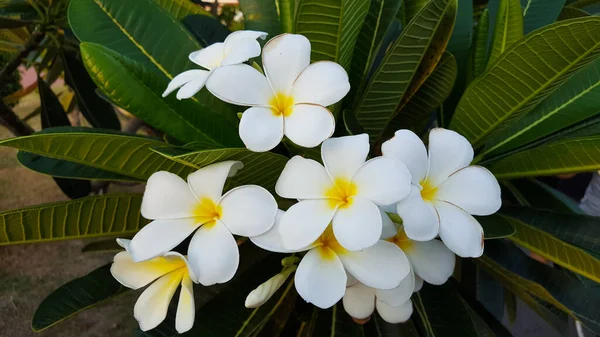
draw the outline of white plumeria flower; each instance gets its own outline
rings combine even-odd
[[[143,261],[162,255],[175,247],[196,230],[188,249],[188,259],[199,283],[206,286],[229,281],[235,275],[239,262],[239,253],[237,243],[232,234],[243,236],[254,236],[259,235],[270,229],[273,224],[277,209],[276,201],[270,193],[260,186],[248,185],[237,187],[222,195],[226,179],[244,166],[239,161],[225,161],[204,167],[189,175],[186,182],[175,174],[163,171],[155,173],[149,178],[143,198],[141,208],[141,215],[153,221],[141,229],[133,238],[130,245],[130,251],[134,261]]]
[[[409,273],[410,269],[408,260],[402,251],[395,245],[384,240],[380,240],[370,247],[360,251],[348,251],[339,244],[330,227],[312,243],[303,249],[291,250],[286,248],[281,233],[282,220],[285,212],[279,211],[273,228],[262,235],[250,238],[254,244],[266,250],[282,253],[308,251],[303,257],[297,268],[294,281],[297,292],[306,301],[324,309],[332,306],[342,298],[345,292],[348,273],[364,284],[380,289],[395,289]]]
[[[350,86],[347,73],[339,64],[328,61],[321,61],[310,64],[311,45],[307,38],[301,35],[283,34],[273,38],[265,44],[262,53],[262,60],[265,76],[252,67],[244,64],[222,67],[216,70],[206,83],[207,89],[214,95],[222,100],[233,104],[251,107],[242,114],[239,129],[240,137],[248,149],[258,152],[268,151],[280,143],[284,135],[297,145],[310,148],[315,147],[332,135],[335,127],[334,117],[326,107],[339,101],[348,93]]]
[[[326,139],[321,148],[322,159],[325,166],[313,160],[297,156],[288,161],[276,184],[276,191],[281,197],[299,199],[298,203],[289,208],[282,220],[281,233],[285,247],[293,250],[306,247],[316,240],[325,230],[331,222],[337,239],[344,248],[352,251],[364,249],[376,243],[380,239],[382,224],[382,216],[377,206],[396,202],[407,196],[410,191],[410,174],[407,168],[402,162],[392,158],[378,157],[365,162],[369,151],[369,142],[367,133],[360,135]]]
[[[394,137],[382,144],[382,152],[384,156],[396,158],[404,162],[412,174],[412,187],[409,197],[397,203],[397,213],[402,218],[404,229],[409,238],[420,241],[429,241],[439,235],[446,246],[456,254],[462,257],[480,257],[483,252],[483,231],[481,225],[471,215],[489,215],[495,213],[501,206],[500,186],[492,173],[480,166],[469,166],[473,158],[473,148],[466,138],[451,130],[436,128],[429,133],[429,155],[421,139],[410,130],[398,130]]]
[[[176,96],[180,100],[192,97],[202,89],[214,70],[222,66],[240,64],[252,58],[260,55],[261,50],[260,45],[256,39],[259,38],[266,39],[267,33],[257,31],[244,30],[234,32],[228,35],[224,42],[215,43],[205,48],[192,53],[189,56],[190,61],[208,70],[195,69],[183,72],[172,79],[162,96],[165,97],[178,88],[180,88]]]
[[[134,262],[130,253],[130,240],[117,239],[118,244],[127,250],[117,254],[111,267],[111,272],[114,278],[123,285],[132,289],[139,289],[152,283],[139,297],[134,307],[134,317],[138,320],[141,331],[146,331],[157,327],[166,317],[170,301],[180,284],[181,288],[176,314],[175,326],[178,333],[183,333],[191,329],[194,323],[195,313],[195,307],[193,291],[193,283],[195,276],[186,259],[183,255],[175,252],[169,252],[161,256],[142,262]]]
[[[428,241],[418,241],[409,239],[406,234],[402,225],[395,223],[384,213],[384,220],[383,225],[382,238],[397,245],[407,256],[411,266],[411,271],[415,273],[414,282],[414,291],[418,291],[422,286],[423,281],[435,285],[439,285],[443,284],[450,278],[453,273],[456,259],[454,253],[447,248],[442,242],[436,239]],[[383,207],[382,209],[388,210],[394,212],[396,207]]]
[[[380,316],[387,322],[392,324],[406,322],[412,314],[413,308],[410,298],[414,289],[414,277],[411,272],[396,289],[386,290],[376,289],[365,285],[359,281],[350,279],[343,298],[343,306],[346,312],[352,317],[356,319],[362,320],[370,317],[376,308]]]

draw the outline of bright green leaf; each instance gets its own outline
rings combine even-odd
[[[513,44],[518,40],[523,37],[523,17],[519,0],[500,0],[500,4],[496,19],[492,47],[490,54],[488,66],[489,67]]]
[[[550,24],[554,23],[557,19],[565,3],[565,0],[520,0],[523,10],[524,30],[524,34],[527,34],[535,30]]]
[[[294,15],[296,0],[278,0],[279,14],[280,12],[279,18],[281,22],[281,29],[282,33],[293,33],[294,27]]]
[[[591,17],[560,22],[547,26],[528,35],[505,51],[493,65],[470,85],[461,99],[451,124],[451,128],[462,134],[475,145],[479,145],[492,132],[499,127],[515,120],[531,110],[574,73],[595,59],[600,53],[600,19]]]
[[[93,196],[70,201],[38,205],[12,210],[0,212],[0,245],[39,242],[107,236],[120,236],[133,234],[148,222],[140,216],[141,195],[105,195],[101,196]]]
[[[155,4],[156,3],[171,15],[177,19],[181,20],[189,15],[198,14],[208,16],[212,16],[210,12],[206,11],[203,7],[188,0],[154,0]]]

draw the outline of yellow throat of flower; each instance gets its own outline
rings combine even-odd
[[[437,191],[437,186],[432,186],[429,181],[426,179],[420,183],[421,189],[421,196],[423,200],[429,202],[433,202],[435,199]]]
[[[287,117],[291,114],[293,109],[294,101],[293,97],[283,93],[278,93],[273,96],[269,102],[272,112],[276,116],[283,116]]]
[[[413,246],[413,241],[408,238],[403,228],[400,228],[395,236],[387,240],[395,244],[405,252],[407,252],[411,250]]]
[[[322,258],[328,260],[332,259],[337,255],[343,254],[347,252],[345,248],[341,246],[335,237],[331,224],[330,224],[323,233],[313,244],[319,252]]]
[[[200,200],[193,212],[195,218],[197,219],[198,223],[214,224],[216,220],[220,219],[222,215],[222,210],[221,206],[217,204],[211,199],[205,197]]]
[[[352,197],[357,194],[357,186],[349,180],[344,178],[337,178],[332,186],[326,190],[325,195],[329,200],[329,207],[334,208],[338,207],[340,208],[347,207],[351,205],[353,201]]]

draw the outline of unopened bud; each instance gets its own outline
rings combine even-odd
[[[280,273],[275,275],[252,291],[247,297],[244,305],[248,308],[255,308],[260,306],[267,302],[278,290],[281,286],[295,269],[296,268],[288,268]]]

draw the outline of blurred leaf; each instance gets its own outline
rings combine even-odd
[[[65,79],[67,83],[73,90],[77,96],[77,104],[81,112],[86,119],[93,127],[118,130],[122,129],[121,128],[120,122],[111,104],[110,104],[98,96],[95,91],[97,88],[87,72],[83,64],[73,53],[65,51],[61,51],[61,56],[65,71]]]
[[[379,314],[374,313],[369,321],[364,327],[365,332],[364,336],[373,337],[419,337],[419,334],[414,324],[412,319],[406,322],[398,324],[391,324],[383,320]]]
[[[295,0],[278,0],[279,15],[280,13],[279,18],[281,22],[281,33],[293,33],[294,27],[294,14],[296,2]]]
[[[366,83],[368,75],[373,65],[376,56],[381,47],[384,36],[394,20],[402,2],[401,0],[375,0],[371,2],[367,15],[359,33],[354,51],[349,73],[351,86],[349,97],[358,97]]]
[[[230,33],[230,31],[216,19],[205,15],[190,15],[181,20],[183,24],[201,44],[205,47],[218,42],[223,42]]]
[[[5,29],[10,29],[22,27],[31,24],[31,22],[30,21],[26,21],[5,17],[1,17],[0,15],[0,28]]]
[[[452,54],[445,52],[437,66],[432,73],[409,101],[400,111],[389,124],[388,128],[391,131],[402,129],[409,129],[419,134],[423,132],[433,112],[442,105],[445,100],[450,94],[455,83],[457,72],[457,66],[456,61]]]
[[[451,124],[451,128],[462,134],[475,145],[480,145],[492,131],[515,120],[531,110],[574,73],[595,59],[600,53],[600,19],[591,17],[560,22],[547,26],[530,34],[506,50],[492,66],[469,86],[459,104]]]
[[[276,4],[276,0],[239,0],[240,8],[244,15],[244,28],[248,30],[262,31],[268,33],[270,38],[278,35],[281,31],[281,26],[279,20],[278,12]]]
[[[180,21],[189,15],[193,15],[198,14],[208,16],[212,16],[210,12],[206,11],[203,7],[188,0],[154,0],[155,4],[156,3],[171,15]]]
[[[70,317],[112,298],[124,293],[130,289],[123,287],[110,273],[110,263],[97,269],[82,277],[73,280],[63,285],[54,291],[43,300],[34,313],[32,321],[32,328],[34,332],[38,332],[48,328]]]
[[[227,187],[231,188],[242,185],[249,184],[256,184],[262,186],[271,191],[274,191],[275,184],[288,159],[288,158],[281,155],[270,152],[253,152],[244,148],[214,149],[209,149],[197,151],[179,148],[165,147],[161,147],[152,149],[157,153],[172,161],[190,166],[197,169],[216,162],[231,160],[242,161],[245,167],[238,171],[234,176],[229,178]]]
[[[424,283],[421,290],[413,295],[413,302],[417,312],[424,326],[425,336],[430,337],[442,337],[446,336],[451,337],[459,336],[464,337],[479,337],[474,323],[465,304],[459,294],[449,281],[444,284],[439,286],[434,286]]]
[[[516,297],[513,293],[506,291],[505,293],[504,291],[504,296],[506,307],[507,316],[510,323],[511,325],[515,322],[517,315],[517,304]]]
[[[497,179],[511,179],[523,177],[542,176],[595,171],[600,169],[600,161],[596,160],[600,155],[600,137],[594,136],[557,141],[519,152],[506,157],[494,162],[490,167]]]
[[[141,195],[114,195],[92,196],[75,200],[38,205],[0,212],[0,245],[52,241],[68,239],[76,239],[109,236],[121,236],[135,233],[148,222],[140,216]]]
[[[524,30],[524,34],[528,34],[532,31],[553,23],[556,21],[565,4],[565,0],[520,0],[523,10]]]
[[[483,151],[480,156],[493,155],[519,147],[551,134],[568,126],[575,124],[588,118],[600,114],[600,57],[593,62],[577,72],[534,109],[515,122],[495,134],[486,141]]]
[[[404,97],[412,96],[433,70],[439,59],[430,47],[435,46],[435,50],[444,50],[445,42],[434,39],[443,22],[448,22],[447,18],[451,18],[453,22],[457,6],[456,0],[433,0],[426,5],[404,29],[400,37],[391,45],[382,62],[371,78],[356,108],[356,116],[359,123],[369,135],[372,141],[380,137],[388,123],[395,117],[396,109],[407,102]],[[422,64],[426,54],[433,55],[433,59],[429,59]],[[405,52],[410,49],[410,53]]]
[[[0,141],[0,146],[6,146],[32,153],[60,160],[64,160],[125,176],[134,181],[146,181],[154,172],[165,170],[186,177],[194,168],[170,160],[150,150],[150,148],[165,146],[165,143],[146,137],[124,134],[109,130],[95,129],[91,128],[59,127],[45,130],[30,136],[9,139]]]
[[[402,6],[398,14],[404,26],[408,25],[410,21],[414,19],[417,14],[425,7],[429,0],[410,0],[408,1],[403,1]]]
[[[113,252],[115,253],[123,250],[123,248],[117,243],[115,239],[108,239],[110,240],[105,240],[93,242],[86,245],[82,248],[82,252]]]
[[[488,68],[512,45],[523,36],[523,16],[519,0],[500,0],[499,10],[498,11],[496,20],[491,52],[489,57]]]
[[[497,239],[509,237],[515,234],[515,229],[511,222],[502,217],[498,215],[494,214],[489,216],[477,216],[476,219],[481,225],[483,229],[484,233],[484,239],[488,240],[493,239]]]
[[[360,337],[364,336],[364,327],[354,322],[350,316],[345,311],[342,305],[338,303],[331,308],[326,310],[314,308],[318,311],[315,319],[313,332],[307,336],[314,337],[326,337],[335,336],[356,337]]]
[[[482,271],[478,268],[476,272],[476,280],[475,282],[476,286],[475,293],[476,298],[489,313],[491,315],[498,320],[502,320],[504,316],[505,306],[505,295],[506,291],[498,281],[487,273]]]
[[[470,82],[484,72],[487,65],[488,58],[487,57],[487,50],[489,23],[489,10],[486,8],[482,14],[476,26],[470,63],[470,68],[471,74],[468,83]]]
[[[296,7],[295,32],[306,36],[312,43],[311,62],[326,60],[337,62],[348,71],[352,60],[353,52],[360,31],[368,11],[370,0],[299,0]]]
[[[584,8],[597,3],[600,3],[600,0],[578,0],[570,2],[569,2],[568,6],[576,8]]]
[[[114,51],[96,44],[82,43],[80,47],[83,61],[93,80],[103,92],[117,105],[123,108],[154,127],[182,141],[201,141],[218,146],[228,145],[233,146],[242,145],[235,127],[193,100],[179,100],[172,96],[162,98],[161,93],[168,84],[167,80],[144,67],[140,63],[119,54]]]
[[[575,18],[586,17],[590,15],[590,14],[580,9],[567,6],[565,6],[560,13],[560,14],[557,19],[557,21],[559,21],[571,19]]]
[[[522,179],[511,181],[520,194],[525,198],[526,206],[532,206],[539,209],[544,209],[565,212],[569,212],[583,214],[583,212],[579,207],[578,203],[570,197],[566,195],[562,192],[536,179],[528,178],[530,179]]]
[[[349,135],[355,135],[363,133],[362,127],[359,125],[354,114],[352,110],[346,108],[343,112],[343,116],[345,128]],[[320,158],[320,154],[319,152],[319,156]]]

